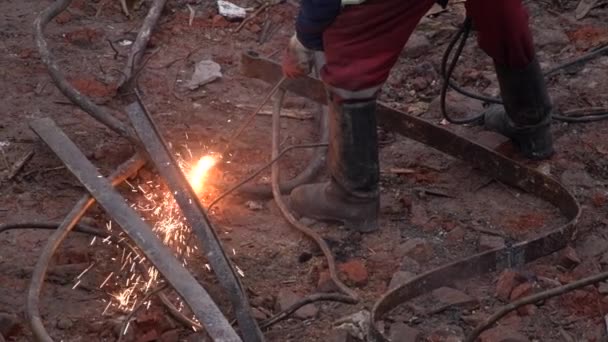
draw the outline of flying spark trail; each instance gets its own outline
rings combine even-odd
[[[131,207],[136,210],[143,220],[152,224],[152,229],[163,244],[170,248],[173,253],[185,267],[189,264],[188,258],[200,249],[195,245],[189,245],[191,230],[174,198],[174,194],[166,188],[162,181],[137,178],[126,182],[129,193],[135,193],[128,202]],[[157,269],[152,266],[136,247],[130,247],[131,251],[126,250],[124,244],[129,241],[124,232],[119,232],[120,239],[114,244],[111,237],[100,238],[101,242],[116,247],[114,254],[105,257],[112,266],[105,264],[96,267],[111,270],[98,287],[104,289],[109,296],[109,300],[103,300],[105,306],[101,315],[111,315],[115,312],[129,312],[134,309],[140,298],[144,297],[162,280]],[[202,202],[215,195],[217,189],[207,184],[213,168],[217,163],[217,158],[211,154],[196,159],[189,147],[185,144],[186,155],[190,158],[187,162],[179,153],[176,157],[178,164],[198,198]],[[84,281],[85,275],[96,265],[92,263],[75,278],[74,290]],[[118,233],[113,226],[112,221],[107,221],[105,227],[108,232]],[[174,302],[181,312],[184,307],[183,301],[178,297]],[[149,300],[145,303],[144,308],[149,308],[153,302]],[[237,273],[244,278],[244,272],[237,267]],[[94,245],[96,241],[96,236],[90,242],[90,246]],[[205,263],[205,268],[211,272],[209,265]],[[232,250],[232,254],[236,254],[236,250]],[[125,332],[129,329],[128,324]]]

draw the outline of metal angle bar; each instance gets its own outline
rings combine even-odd
[[[110,182],[99,173],[97,169],[55,123],[49,117],[32,121],[29,125],[34,131],[53,151],[84,186],[87,190],[121,227],[138,246],[146,256],[190,307],[214,341],[229,342],[241,342],[241,340],[207,292],[173,255],[170,251],[155,235],[149,227],[132,208],[128,206],[124,199],[112,186]]]
[[[186,178],[172,156],[165,142],[152,119],[141,101],[137,101],[129,105],[126,110],[133,126],[159,173],[163,177],[192,229],[202,244],[202,248],[221,285],[227,292],[235,312],[244,341],[249,342],[263,342],[264,338],[258,325],[252,314],[248,299],[229,259],[225,253],[217,236],[201,204]]]

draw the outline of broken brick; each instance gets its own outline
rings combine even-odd
[[[72,21],[73,17],[71,13],[67,11],[65,11],[56,16],[55,19],[54,19],[57,24],[62,25]]]
[[[511,293],[514,288],[526,281],[525,277],[519,273],[510,269],[505,270],[499,275],[496,286],[496,297],[502,301],[506,301],[510,299]]]
[[[510,297],[511,301],[515,301],[521,298],[526,297],[534,293],[534,286],[531,282],[526,282],[521,284],[512,290]],[[528,316],[533,315],[537,312],[537,308],[534,304],[530,304],[518,308],[517,313],[522,316]]]
[[[524,297],[531,295],[534,291],[534,286],[531,282],[526,282],[521,284],[514,288],[510,295],[510,300],[513,301],[517,300]]]
[[[352,284],[356,286],[362,286],[368,283],[368,272],[366,266],[362,260],[352,260],[345,263],[339,264],[338,268],[341,273],[345,275],[346,279],[346,282]]]
[[[212,23],[212,27],[217,28],[217,27],[221,28],[229,26],[230,24],[224,17],[218,14],[213,17],[211,21]]]

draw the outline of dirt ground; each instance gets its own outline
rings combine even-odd
[[[331,341],[337,336],[331,325],[336,319],[370,307],[393,283],[485,249],[489,237],[470,227],[480,227],[518,240],[529,238],[565,222],[554,207],[521,191],[496,182],[460,161],[402,137],[382,133],[381,161],[382,213],[380,232],[366,235],[349,232],[334,224],[310,223],[330,243],[346,283],[353,286],[363,299],[357,306],[321,302],[263,332],[268,341]],[[238,22],[230,22],[218,15],[214,1],[170,0],[149,46],[150,60],[141,77],[141,87],[150,110],[174,148],[186,156],[186,144],[194,160],[220,146],[269,89],[269,84],[243,77],[239,72],[239,55],[250,48],[277,60],[292,31],[297,8],[289,2],[272,6],[235,33]],[[32,221],[61,221],[85,190],[27,125],[34,118],[51,117],[106,175],[135,151],[130,144],[69,103],[51,81],[33,42],[32,21],[50,1],[4,0],[0,3],[0,148],[0,223]],[[448,309],[433,310],[444,298],[439,291],[403,305],[388,317],[385,326],[398,340],[409,341],[405,332],[426,341],[459,341],[478,323],[508,301],[599,272],[608,264],[607,200],[608,192],[608,122],[569,124],[553,124],[557,154],[548,161],[529,164],[561,180],[584,206],[576,240],[569,250],[545,258],[513,273],[491,274],[454,285]],[[324,260],[315,246],[285,222],[272,200],[230,196],[209,214],[232,260],[240,268],[257,317],[264,318],[277,311],[288,298],[328,290]],[[120,272],[119,250],[74,233],[59,249],[41,298],[41,312],[47,328],[56,341],[116,341],[129,310],[113,304],[122,284],[113,280],[100,289],[109,272]],[[119,1],[110,0],[96,16],[100,2],[75,0],[66,12],[49,24],[46,33],[55,56],[73,85],[96,102],[119,112],[121,103],[115,92],[130,47],[120,42],[133,40],[149,6],[146,2],[127,19],[120,11]],[[508,341],[607,341],[608,283],[600,283],[512,313],[481,339],[487,342]],[[444,48],[464,16],[464,3],[455,1],[447,10],[425,17],[384,86],[381,100],[396,108],[438,123],[439,66]],[[608,42],[608,6],[595,7],[583,20],[573,18],[577,1],[527,1],[541,65],[548,68]],[[0,235],[0,331],[8,341],[33,341],[24,306],[31,271],[50,232],[18,229]],[[548,86],[558,112],[580,107],[606,107],[608,56],[550,78]],[[260,114],[237,142],[229,162],[212,171],[205,201],[267,162],[270,154],[270,116]],[[148,310],[139,311],[124,341],[194,341],[203,336],[175,322],[155,300]],[[497,86],[491,62],[470,39],[454,77],[469,89],[496,96]],[[290,95],[285,110],[298,115],[282,120],[283,146],[316,141],[317,133],[311,115],[317,107],[308,101]],[[192,91],[185,88],[196,62],[210,58],[221,65],[223,78]],[[225,298],[199,254],[193,252],[188,265],[231,318]],[[283,178],[294,177],[308,162],[311,151],[296,151],[281,161]],[[456,116],[481,111],[480,102],[449,94],[449,108]],[[493,147],[505,139],[478,128],[446,126]],[[97,207],[87,213],[86,222],[103,229],[111,218]],[[130,181],[132,185],[161,184],[151,167]],[[32,150],[34,155],[11,180],[5,164],[12,165]],[[134,204],[142,202],[142,192],[121,184],[120,190]],[[74,278],[91,264],[96,264],[76,287]],[[254,1],[243,0],[236,3],[245,7],[255,7]],[[500,150],[517,158],[507,144]],[[263,174],[256,182],[267,182],[270,174]],[[508,277],[517,280],[505,289]],[[191,24],[189,7],[196,11]]]

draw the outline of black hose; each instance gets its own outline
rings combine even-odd
[[[472,21],[470,18],[466,18],[462,26],[458,31],[456,35],[449,44],[443,56],[441,66],[441,74],[443,78],[442,89],[441,87],[440,103],[441,111],[444,117],[448,122],[461,125],[482,122],[484,115],[483,113],[469,118],[461,119],[456,119],[448,115],[446,105],[446,97],[448,88],[450,85],[450,79],[453,73],[459,58],[461,55],[471,30],[472,25]],[[454,47],[458,42],[458,46],[453,59],[450,62],[449,68],[446,71],[446,66],[448,62],[449,56]],[[465,95],[471,97],[468,93]]]
[[[486,103],[502,105],[503,103],[501,99],[473,93],[462,88],[451,79],[459,58],[461,55],[472,28],[472,19],[466,18],[461,27],[449,43],[442,58],[441,67],[442,84],[440,98],[440,106],[443,117],[449,122],[455,124],[470,124],[483,122],[484,113],[469,118],[461,119],[456,119],[452,117],[447,113],[446,102],[447,91],[448,87],[467,97],[479,100]],[[582,108],[566,112],[569,113],[576,113],[576,115],[564,115],[567,113],[557,113],[552,116],[553,120],[571,123],[593,122],[608,119],[608,111],[605,107],[597,110]],[[554,75],[561,70],[586,63],[598,57],[608,53],[608,44],[593,50],[589,53],[558,65],[543,73],[546,78]],[[458,46],[452,60],[448,59],[457,43]]]

